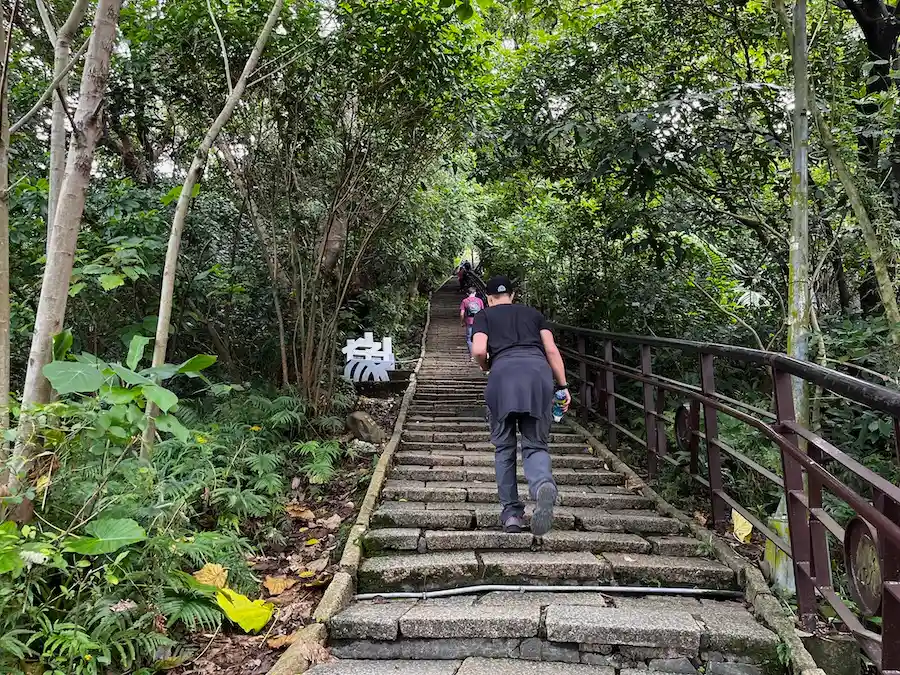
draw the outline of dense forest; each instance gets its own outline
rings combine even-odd
[[[428,291],[447,278],[463,251],[475,247],[488,269],[517,277],[525,298],[558,320],[609,330],[724,342],[792,353],[892,387],[897,384],[900,313],[896,296],[900,239],[900,182],[896,8],[873,0],[809,1],[809,161],[802,174],[809,193],[797,192],[791,150],[796,124],[790,11],[782,1],[488,0],[169,0],[2,0],[0,109],[0,428],[3,432],[0,543],[0,671],[87,673],[146,672],[191,661],[196,632],[259,632],[273,614],[248,559],[279,547],[298,520],[311,552],[293,571],[306,587],[324,583],[347,504],[371,464],[339,441],[357,396],[340,381],[340,344],[365,330],[395,337],[399,359],[417,356]],[[886,475],[896,476],[891,423],[804,392],[806,411],[843,447]],[[808,229],[791,227],[799,198],[808,212]],[[770,392],[762,380],[744,394],[765,402]],[[777,454],[758,448],[759,461],[779,471]],[[778,495],[753,496],[765,513]],[[746,433],[734,445],[757,446]]]

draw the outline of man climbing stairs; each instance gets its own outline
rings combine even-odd
[[[779,672],[776,636],[756,622],[741,600],[733,570],[707,555],[699,541],[684,535],[680,521],[656,513],[651,500],[628,488],[622,475],[610,470],[566,424],[555,425],[551,446],[554,474],[560,489],[553,530],[545,536],[501,532],[493,463],[483,399],[485,378],[469,360],[458,317],[459,295],[446,287],[434,295],[424,359],[398,451],[364,542],[366,556],[358,570],[356,601],[329,621],[329,641],[337,661],[312,668],[313,675],[612,675],[639,675],[636,670],[696,675],[700,669],[710,675],[759,675]]]

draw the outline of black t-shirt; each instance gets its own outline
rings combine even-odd
[[[509,304],[489,307],[476,315],[473,327],[473,333],[485,333],[488,337],[488,353],[492,362],[502,353],[512,349],[537,350],[544,354],[541,330],[549,330],[545,317],[536,309],[523,305]]]

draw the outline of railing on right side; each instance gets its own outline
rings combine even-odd
[[[900,675],[900,489],[796,421],[792,392],[793,377],[889,417],[893,422],[895,448],[900,434],[900,393],[830,369],[775,353],[725,345],[602,332],[564,325],[553,325],[565,357],[577,365],[580,411],[586,420],[595,413],[608,425],[608,448],[616,453],[621,436],[645,450],[650,478],[658,476],[662,461],[682,468],[709,493],[713,526],[723,526],[733,508],[792,559],[800,622],[807,631],[817,629],[817,596],[827,602],[881,672]],[[790,541],[786,541],[726,491],[722,463],[736,462],[783,490],[787,502]],[[755,429],[780,450],[780,472],[773,471],[719,439],[719,414],[726,415]],[[772,380],[772,411],[716,392],[716,367],[725,365]],[[696,385],[655,373],[654,362],[661,355],[696,364]],[[835,589],[829,535],[843,546],[848,583],[856,610]],[[633,407],[643,419],[644,437],[623,425],[617,413],[622,405]],[[825,509],[828,493],[851,509],[855,515],[843,526]],[[667,425],[672,425],[677,445],[690,456],[684,467],[668,451]],[[639,401],[620,392],[630,382],[642,393]],[[881,616],[881,633],[867,627],[862,621]],[[630,351],[635,356],[632,365],[616,361],[616,354]],[[865,496],[846,483],[849,476],[869,494]],[[674,418],[667,411],[667,401],[679,400]]]

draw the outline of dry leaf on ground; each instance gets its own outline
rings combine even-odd
[[[699,522],[701,526],[707,526],[708,519],[703,513],[699,511],[695,511],[693,515],[695,519]]]
[[[319,573],[323,571],[328,567],[329,563],[329,558],[326,556],[306,564],[306,569],[315,573]]]
[[[296,652],[303,656],[309,663],[312,666],[323,663],[327,663],[333,660],[333,658],[328,650],[324,647],[317,643],[311,642],[301,642],[297,643]]]
[[[274,637],[267,640],[267,645],[273,649],[278,649],[292,644],[298,639],[298,633],[295,632],[290,634]]]
[[[319,543],[319,539],[313,538],[309,538],[311,539],[306,540],[305,545],[308,546],[314,546],[318,544]]]
[[[288,504],[285,508],[286,513],[292,518],[311,521],[316,519],[315,513],[303,505],[293,504]]]
[[[193,574],[194,578],[200,583],[213,586],[220,589],[226,586],[228,574],[228,570],[221,565],[213,563],[208,563]]]
[[[263,583],[263,584],[271,596],[276,596],[291,588],[299,582],[297,580],[284,576],[267,576]]]
[[[645,483],[640,479],[631,477],[626,480],[625,487],[626,489],[631,490],[638,489],[644,487]]]
[[[325,527],[330,530],[337,530],[340,526],[343,520],[338,514],[335,514],[330,517],[326,519],[320,521],[321,526]]]

